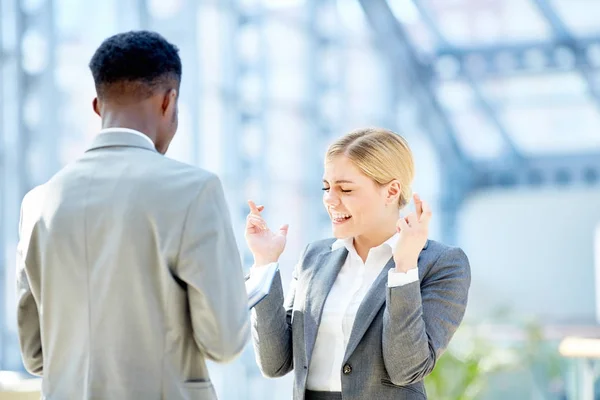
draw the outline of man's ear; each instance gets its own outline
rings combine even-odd
[[[163,116],[166,115],[171,114],[176,111],[175,110],[177,101],[178,93],[176,89],[170,89],[170,90],[166,92],[163,98],[162,108],[162,112]]]
[[[97,97],[96,96],[93,100],[93,104],[92,102],[94,112],[99,116],[101,117],[99,101]]]

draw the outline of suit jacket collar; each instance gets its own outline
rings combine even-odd
[[[140,148],[156,152],[156,150],[149,138],[142,136],[144,134],[125,128],[114,128],[101,131],[93,140],[87,151],[91,151],[102,148],[111,147],[133,147]]]
[[[304,330],[306,357],[307,362],[310,362],[322,314],[325,301],[345,261],[348,254],[348,250],[344,248],[339,249],[321,254],[315,261],[315,267],[307,290],[306,305],[306,310],[304,314]]]

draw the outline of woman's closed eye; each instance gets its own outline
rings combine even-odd
[[[351,190],[340,189],[341,192],[344,193],[350,193],[353,191]],[[331,188],[329,187],[323,187],[322,190],[326,192],[329,192]]]

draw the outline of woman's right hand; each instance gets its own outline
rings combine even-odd
[[[247,217],[245,236],[248,246],[254,257],[254,266],[260,266],[265,265],[273,262],[277,262],[285,247],[286,243],[286,238],[288,230],[288,225],[283,225],[276,234],[271,231],[262,217],[260,213],[264,210],[264,206],[257,206],[251,199],[248,202],[250,208],[250,212]]]

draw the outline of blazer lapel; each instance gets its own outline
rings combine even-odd
[[[348,358],[356,348],[360,341],[385,302],[386,296],[387,279],[388,271],[394,267],[394,262],[392,257],[390,259],[381,272],[365,296],[358,310],[345,353],[344,360],[347,360]]]
[[[347,360],[357,347],[365,333],[384,304],[386,299],[386,295],[388,275],[388,271],[395,266],[393,256],[385,266],[367,293],[358,310],[345,353],[344,360]],[[427,249],[430,240],[427,240],[422,250]],[[420,262],[422,252],[419,257]],[[422,272],[420,268],[419,272]]]
[[[335,281],[338,274],[346,259],[348,252],[345,248],[341,248],[334,251],[323,254],[316,259],[314,269],[315,271],[312,275],[307,292],[306,305],[306,310],[304,314],[304,332],[306,355],[307,362],[309,364],[316,339],[325,301]]]

